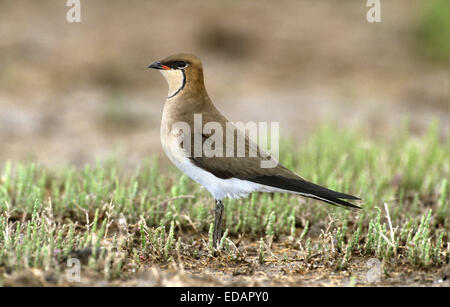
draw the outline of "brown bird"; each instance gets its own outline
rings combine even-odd
[[[159,70],[164,75],[169,87],[168,96],[165,103],[161,125],[161,141],[163,149],[169,158],[178,168],[195,181],[203,186],[212,194],[216,201],[213,239],[215,247],[221,238],[222,222],[222,217],[224,206],[222,201],[226,197],[236,198],[245,197],[254,192],[279,192],[296,194],[320,200],[330,204],[347,208],[359,209],[361,208],[345,200],[361,200],[357,197],[334,191],[307,181],[295,173],[286,168],[252,142],[246,134],[240,131],[225,118],[214,106],[207,93],[204,83],[203,70],[201,62],[196,56],[187,54],[176,54],[147,66]],[[219,143],[212,132],[220,130],[227,131],[231,126],[233,130],[233,141],[229,141],[228,136]],[[245,141],[244,151],[239,153],[238,139]],[[273,167],[262,166],[271,161],[275,161]],[[206,129],[209,122],[214,124],[214,129]],[[201,116],[201,124],[197,122]],[[250,154],[256,151],[256,155]]]

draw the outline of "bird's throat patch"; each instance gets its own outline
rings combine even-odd
[[[165,78],[169,86],[169,90],[168,97],[169,99],[172,98],[178,94],[184,87],[186,82],[186,78],[184,70],[180,69],[175,69],[177,70],[160,70],[160,71]]]

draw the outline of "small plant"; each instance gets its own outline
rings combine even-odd
[[[174,221],[172,221],[168,236],[166,242],[164,249],[164,258],[167,260],[169,256],[169,254],[172,248],[175,241],[174,236],[174,225],[175,225]]]
[[[226,240],[228,233],[228,228],[227,228],[224,233],[220,241],[218,248],[219,251],[223,250],[224,246],[224,244],[226,241]]]
[[[209,231],[209,235],[208,238],[209,238],[208,242],[209,252],[210,256],[213,256],[215,251],[214,247],[214,243],[213,236],[214,227],[213,223],[210,223]]]
[[[263,264],[265,261],[265,244],[262,238],[260,238],[259,245],[259,259],[258,257],[259,263]]]
[[[275,212],[274,214],[273,210],[269,216],[268,222],[266,230],[266,237],[268,241],[268,246],[271,247],[274,236],[275,218]]]

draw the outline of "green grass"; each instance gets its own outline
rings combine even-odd
[[[241,233],[257,244],[259,262],[264,263],[270,255],[272,241],[286,241],[290,247],[304,252],[304,261],[310,261],[312,254],[318,254],[328,263],[331,259],[337,269],[346,268],[353,257],[365,256],[378,258],[386,263],[400,263],[422,268],[442,265],[449,262],[449,185],[448,181],[450,149],[448,139],[439,136],[439,122],[434,122],[423,136],[412,136],[407,125],[385,140],[373,140],[361,131],[336,130],[334,126],[324,126],[298,148],[291,141],[283,141],[280,160],[287,166],[313,181],[334,189],[362,197],[362,210],[358,212],[344,210],[313,200],[281,194],[254,194],[248,199],[225,201],[224,226],[226,230],[218,248],[219,255],[235,260],[242,256],[233,243]],[[35,268],[50,272],[53,279],[57,280],[64,274],[67,259],[73,257],[79,258],[87,251],[83,267],[111,279],[132,275],[148,264],[177,262],[180,257],[191,257],[195,259],[212,256],[214,252],[210,236],[214,202],[207,192],[172,167],[163,173],[160,169],[159,161],[155,158],[130,171],[114,160],[78,169],[69,165],[50,169],[34,164],[6,164],[1,168],[0,191],[0,275]],[[320,235],[309,233],[314,225],[322,225]]]

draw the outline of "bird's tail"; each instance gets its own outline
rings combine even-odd
[[[334,191],[302,179],[288,178],[280,176],[260,176],[262,177],[252,178],[251,181],[268,186],[284,190],[293,193],[302,195],[306,197],[317,199],[327,203],[349,209],[361,209],[360,207],[345,200],[362,200],[355,196]]]

